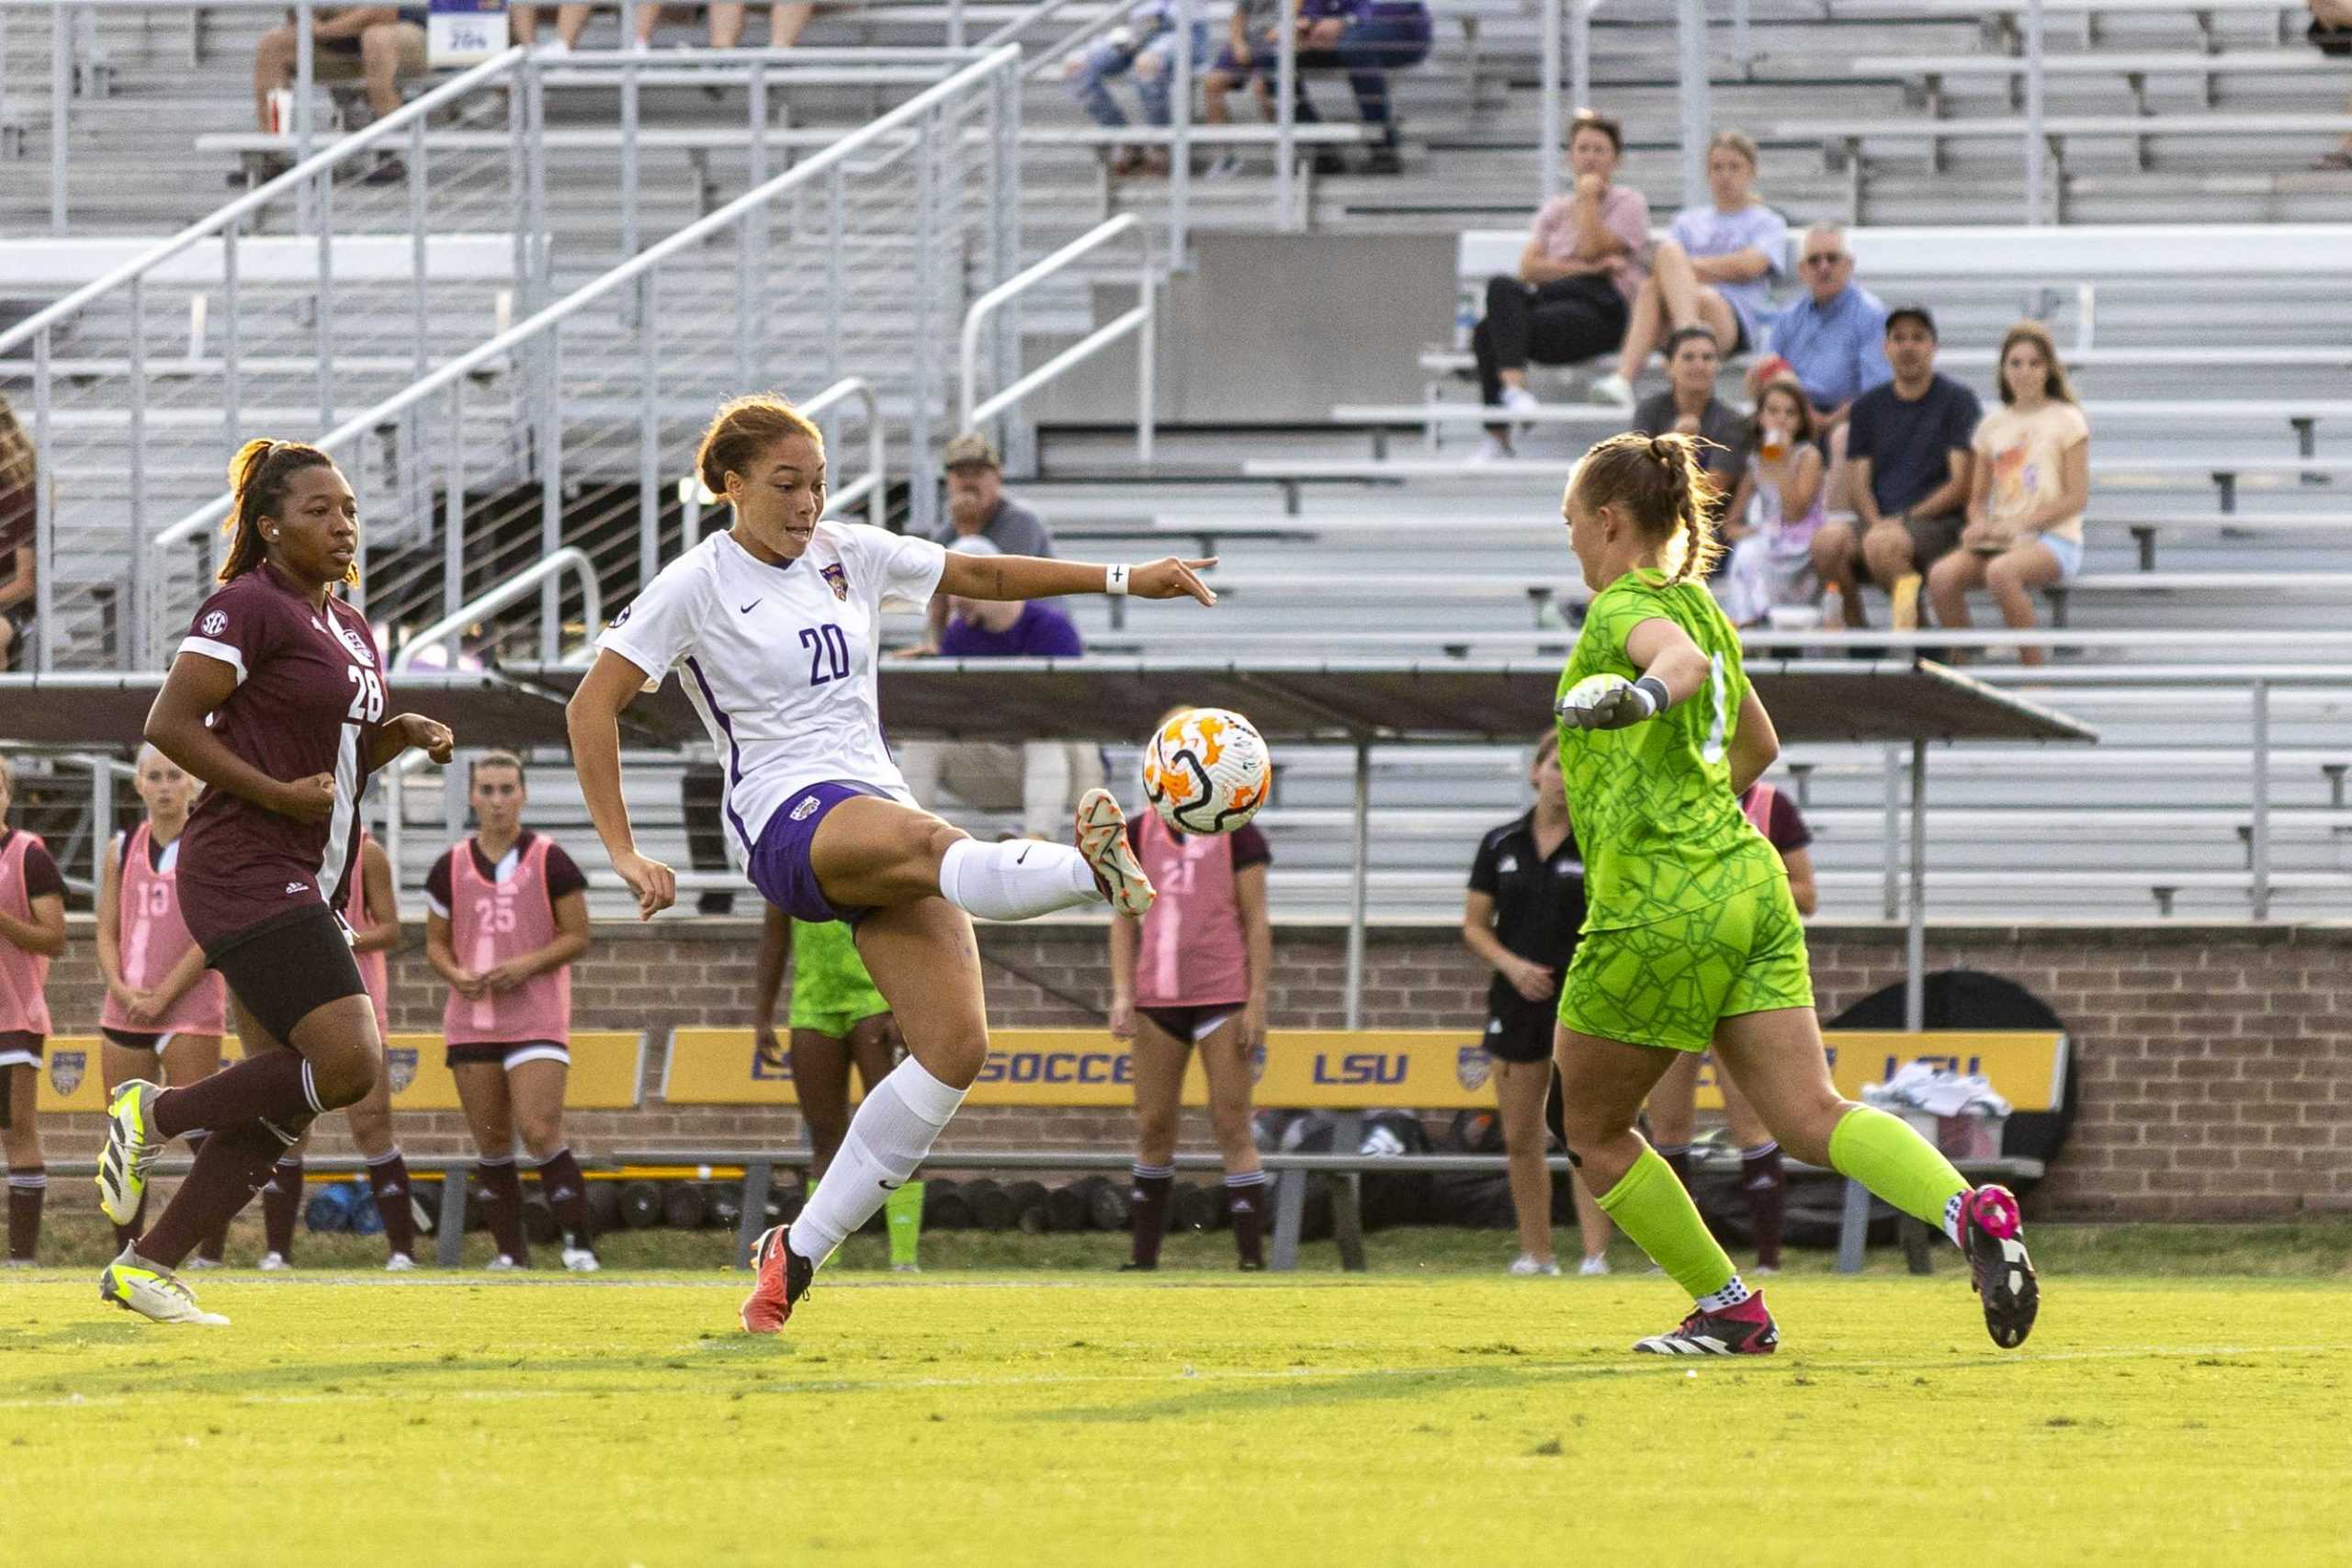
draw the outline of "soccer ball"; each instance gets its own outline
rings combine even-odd
[[[1162,723],[1145,748],[1141,771],[1146,798],[1167,826],[1182,832],[1210,835],[1232,832],[1250,821],[1266,802],[1271,781],[1270,757],[1263,739],[1245,716],[1227,709],[1192,708],[1180,711]]]

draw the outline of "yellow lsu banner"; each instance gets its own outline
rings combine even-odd
[[[638,1105],[648,1039],[644,1032],[574,1032],[569,1043],[572,1061],[566,1089],[566,1105],[579,1109],[632,1109]],[[436,1033],[394,1033],[386,1043],[386,1068],[395,1111],[447,1111],[459,1109],[455,1082],[447,1066],[443,1037]],[[99,1039],[95,1036],[52,1036],[49,1041],[40,1083],[38,1108],[42,1112],[103,1112],[105,1104]],[[226,1047],[226,1060],[238,1060],[233,1040]]]
[[[1401,1108],[1443,1110],[1492,1105],[1491,1059],[1470,1031],[1274,1031],[1254,1064],[1257,1104],[1307,1109]],[[1849,1098],[1916,1060],[1985,1076],[2020,1111],[2047,1110],[2064,1087],[2065,1040],[2060,1033],[2014,1032],[1838,1032],[1826,1037],[1833,1080]],[[1096,1031],[999,1030],[967,1101],[974,1104],[1109,1107],[1133,1103],[1133,1062],[1128,1044]],[[681,1028],[673,1033],[661,1092],[665,1102],[688,1105],[789,1105],[797,1102],[789,1068],[759,1062],[749,1029]],[[1196,1055],[1188,1066],[1182,1103],[1206,1104],[1205,1082]],[[1698,1102],[1702,1110],[1722,1108],[1711,1062],[1702,1071]]]

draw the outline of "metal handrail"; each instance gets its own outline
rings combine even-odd
[[[579,573],[582,597],[584,624],[593,629],[603,625],[601,594],[593,560],[577,547],[562,547],[411,637],[392,661],[391,671],[396,674],[410,669],[422,649],[443,645],[472,624],[538,589],[541,583],[568,570]],[[586,662],[574,657],[561,661],[568,664]]]
[[[1019,48],[1007,46],[992,51],[872,122],[687,226],[432,373],[373,408],[345,422],[313,444],[333,448],[387,422],[646,275],[663,261],[689,250],[784,192],[814,182],[866,148],[896,135],[967,86],[1020,61]],[[149,547],[163,548],[189,539],[227,514],[231,498],[224,494],[155,534]]]
[[[967,311],[961,336],[961,428],[976,429],[1112,343],[1133,333],[1140,333],[1136,446],[1138,460],[1148,467],[1153,456],[1156,306],[1158,289],[1149,231],[1133,213],[1113,218],[978,298]],[[1132,232],[1139,243],[1138,305],[1091,333],[983,402],[975,403],[980,330],[987,319],[1003,305],[1094,250]]]
[[[282,174],[159,243],[153,249],[72,292],[0,333],[0,355],[71,319],[96,299],[142,276],[203,240],[220,232],[355,152],[365,151],[485,83],[509,72],[526,57],[526,51],[516,47],[465,72],[357,131],[334,141]]]

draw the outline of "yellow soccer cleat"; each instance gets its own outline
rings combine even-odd
[[[187,1286],[173,1272],[140,1258],[128,1247],[100,1274],[100,1298],[157,1323],[227,1326],[230,1321],[226,1316],[202,1310]]]
[[[160,1086],[144,1080],[130,1080],[119,1089],[108,1105],[107,1142],[99,1156],[96,1179],[103,1212],[115,1224],[127,1225],[132,1224],[142,1201],[147,1169],[162,1145],[153,1135],[151,1119],[153,1099],[162,1092]]]

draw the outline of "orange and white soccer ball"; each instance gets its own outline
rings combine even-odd
[[[1167,825],[1184,833],[1212,835],[1230,832],[1249,822],[1266,802],[1271,784],[1271,762],[1266,744],[1246,716],[1220,708],[1189,708],[1170,716],[1156,731],[1144,750],[1142,771],[1145,797]]]

